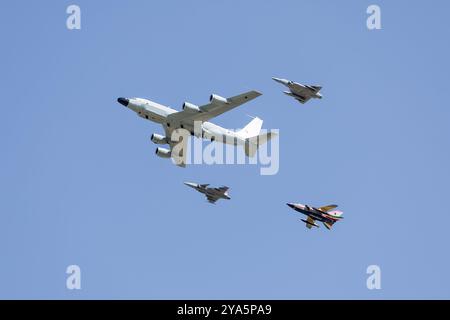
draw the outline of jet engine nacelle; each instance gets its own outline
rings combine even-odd
[[[159,157],[166,158],[170,158],[171,156],[171,151],[169,149],[163,148],[158,147],[157,149],[156,147],[156,152],[155,152]]]
[[[218,95],[214,94],[213,93],[210,97],[210,103],[215,104],[224,104],[228,103],[227,99]]]
[[[188,102],[184,102],[182,108],[182,109],[187,111],[189,112],[196,113],[201,112],[200,108],[197,106]]]
[[[167,139],[166,137],[155,133],[151,135],[151,141],[156,144],[168,144]]]

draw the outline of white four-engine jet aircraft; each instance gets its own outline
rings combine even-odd
[[[272,138],[274,133],[260,134],[263,121],[258,118],[254,118],[249,124],[239,131],[234,131],[223,128],[207,121],[255,98],[262,94],[254,90],[227,99],[212,93],[209,103],[202,106],[197,106],[188,102],[183,102],[182,111],[177,111],[168,107],[146,99],[138,98],[126,98],[120,97],[117,101],[124,106],[134,111],[142,118],[158,123],[162,124],[165,132],[164,136],[156,133],[152,134],[151,141],[157,144],[169,144],[169,149],[159,147],[155,150],[157,155],[164,158],[173,158],[175,163],[179,166],[185,167],[186,163],[187,140],[182,138],[180,139],[173,139],[173,134],[176,129],[186,129],[191,135],[234,145],[240,145],[244,146],[246,155],[250,157],[254,156],[258,147]],[[194,123],[198,121],[201,125],[201,132],[195,132]],[[177,152],[173,152],[176,145],[177,147]]]

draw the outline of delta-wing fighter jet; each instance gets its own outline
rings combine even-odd
[[[302,84],[292,81],[284,79],[278,78],[273,77],[272,79],[284,85],[289,88],[289,91],[284,91],[285,94],[294,98],[298,101],[303,104],[310,100],[311,98],[315,98],[322,99],[322,95],[318,92],[323,88],[320,86],[310,85],[306,85]]]
[[[202,138],[234,145],[242,145],[245,149],[245,154],[249,157],[253,157],[259,146],[265,143],[276,135],[273,133],[260,134],[263,120],[255,118],[246,126],[242,130],[238,131],[226,129],[207,121],[258,97],[262,94],[254,90],[239,95],[227,98],[212,94],[208,103],[202,106],[197,106],[188,102],[183,102],[182,111],[177,111],[168,107],[146,99],[138,98],[128,98],[120,97],[117,101],[122,105],[137,113],[142,118],[161,124],[166,135],[152,134],[151,139],[153,143],[162,145],[169,144],[169,149],[158,147],[155,152],[159,157],[166,158],[172,158],[177,165],[183,167],[186,165],[186,160],[187,140],[174,131],[178,129],[184,129],[189,134]],[[201,129],[197,130],[198,123]],[[177,147],[174,152],[175,145]]]
[[[205,194],[207,201],[213,204],[215,204],[216,201],[220,199],[227,199],[227,200],[231,199],[228,193],[229,188],[226,186],[219,187],[213,188],[214,187],[209,187],[208,188],[209,184],[200,184],[189,182],[184,182],[184,184],[196,190],[201,193]]]
[[[322,222],[327,229],[331,229],[334,223],[342,219],[343,212],[335,210],[336,211],[330,211],[337,207],[337,205],[329,205],[316,208],[301,204],[291,203],[287,203],[288,206],[297,211],[307,216],[307,219],[300,219],[305,223],[307,228],[310,229],[313,227],[319,227],[316,221]]]

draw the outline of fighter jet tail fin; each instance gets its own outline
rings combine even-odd
[[[344,212],[336,210],[334,211],[329,211],[328,214],[334,216],[336,218],[344,218],[342,217],[343,213]]]

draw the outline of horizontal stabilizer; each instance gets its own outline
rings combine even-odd
[[[244,147],[245,149],[245,153],[247,157],[253,157],[258,149],[258,147],[266,143],[270,140],[278,135],[277,133],[273,132],[267,132],[262,134],[258,135],[246,140]]]
[[[257,141],[257,145],[260,146],[266,143],[270,140],[278,135],[277,133],[273,132],[269,132],[262,134],[258,135]]]
[[[325,222],[323,223],[325,227],[326,227],[329,231],[335,222],[333,221],[328,221],[330,222]]]

